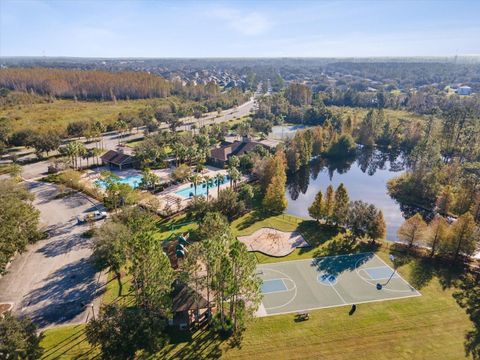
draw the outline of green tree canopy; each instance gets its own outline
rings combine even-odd
[[[41,358],[43,351],[40,345],[40,342],[43,337],[43,334],[37,334],[37,328],[28,317],[18,318],[14,316],[11,312],[5,312],[0,318],[0,359],[19,359],[36,360]]]

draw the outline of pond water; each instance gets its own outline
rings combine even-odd
[[[388,153],[377,150],[360,149],[357,157],[348,161],[338,162],[333,162],[318,158],[313,160],[310,165],[303,168],[288,177],[286,194],[288,201],[288,206],[286,213],[309,219],[308,209],[319,190],[326,191],[327,186],[331,184],[336,189],[339,184],[343,182],[347,189],[351,201],[358,200],[373,204],[383,212],[387,227],[387,240],[397,241],[397,230],[406,217],[411,216],[413,209],[400,205],[388,195],[386,185],[388,180],[402,173],[405,169],[404,158],[399,154]]]

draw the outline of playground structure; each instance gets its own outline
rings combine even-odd
[[[179,260],[185,258],[188,252],[188,247],[192,244],[189,240],[189,232],[185,232],[183,233],[172,233],[167,239],[163,241],[163,245],[164,251],[169,258],[172,266],[174,269],[178,268]]]
[[[238,237],[238,240],[246,244],[248,249],[251,251],[257,251],[270,256],[281,257],[288,255],[297,248],[309,247],[308,243],[299,232],[285,232],[272,228],[264,227],[247,236],[242,236]]]
[[[186,254],[187,250],[186,246],[191,245],[191,244],[187,239],[189,235],[187,232],[186,234],[182,234],[177,236],[176,241],[177,241],[177,245],[175,246],[176,254],[177,258],[184,258]]]

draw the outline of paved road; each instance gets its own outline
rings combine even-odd
[[[91,316],[91,308],[81,306],[95,302],[98,311],[100,288],[105,282],[106,276],[97,272],[93,266],[91,259],[90,239],[85,238],[80,235],[88,229],[88,225],[76,225],[76,216],[81,213],[91,211],[98,205],[96,201],[88,198],[81,194],[77,194],[60,199],[54,198],[57,193],[57,186],[38,182],[30,182],[26,184],[35,197],[34,206],[40,210],[41,223],[45,225],[50,235],[48,239],[40,241],[28,247],[27,251],[17,256],[13,261],[6,275],[0,278],[0,302],[13,302],[13,310],[20,314],[27,314],[42,328],[60,324],[85,322],[87,316]]]
[[[254,107],[254,100],[250,99],[249,101],[235,108],[222,111],[221,116],[216,112],[209,113],[200,119],[196,119],[192,117],[181,118],[183,123],[187,124],[185,127],[190,130],[192,124],[203,125],[226,122],[233,119],[242,117],[251,113]],[[48,166],[51,162],[50,160],[46,160],[30,164],[22,165],[22,177],[27,180],[32,179],[37,179],[46,175]],[[140,131],[124,136],[120,136],[116,133],[103,135],[102,143],[105,149],[110,150],[116,149],[120,141],[124,142],[141,138],[145,135]],[[96,143],[85,144],[88,147],[94,147]],[[169,125],[162,124],[161,129],[166,129]]]

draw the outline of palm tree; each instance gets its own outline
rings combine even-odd
[[[194,191],[196,197],[197,194],[197,187],[198,185],[201,181],[201,177],[198,173],[194,173],[191,177],[190,179],[194,187]]]
[[[92,151],[92,155],[96,161],[97,167],[99,164],[99,156],[102,152],[103,151],[99,148],[95,148],[91,149]]]
[[[104,124],[100,121],[97,121],[92,125],[92,129],[94,133],[97,138],[97,148],[100,143],[100,146],[103,150],[103,138],[102,133],[106,131],[106,128]]]
[[[69,142],[65,147],[65,153],[69,159],[69,160],[71,163],[73,168],[75,168],[76,163],[75,161],[77,152],[77,148],[75,144],[75,142]]]
[[[232,167],[227,170],[230,178],[230,187],[232,188],[234,185],[236,188],[237,181],[240,180],[241,175],[238,169]]]
[[[204,178],[204,180],[206,184],[206,194],[207,196],[206,197],[208,202],[209,194],[210,181],[211,179],[209,175],[205,175]]]
[[[217,196],[219,196],[219,193],[221,184],[223,184],[224,180],[224,175],[220,173],[218,173],[215,175],[215,179],[217,183]]]
[[[81,161],[82,157],[84,157],[87,151],[86,147],[85,146],[82,142],[78,141],[75,141],[75,145],[77,150],[77,156],[80,160],[80,167],[82,166]]]
[[[82,158],[87,160],[87,169],[89,166],[89,158],[93,157],[93,148],[87,148],[89,149],[85,149],[85,151],[82,155]]]

